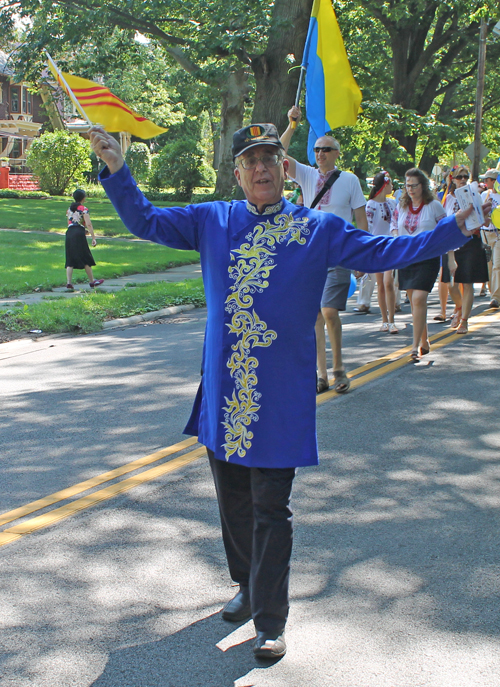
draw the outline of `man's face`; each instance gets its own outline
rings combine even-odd
[[[494,189],[494,185],[496,180],[491,178],[487,178],[484,180],[486,185],[487,189],[491,190]]]
[[[315,157],[318,167],[322,173],[329,171],[335,168],[337,160],[340,154],[340,151],[336,149],[337,145],[331,137],[327,136],[323,136],[318,139],[315,144]],[[323,150],[316,151],[317,148],[332,148],[332,150],[326,152]]]
[[[234,171],[237,181],[243,190],[247,200],[261,209],[266,205],[277,203],[281,199],[283,191],[286,170],[288,169],[288,160],[284,159],[274,166],[264,163],[261,159],[280,153],[280,149],[275,146],[265,144],[253,147],[237,158],[237,165]],[[244,169],[243,163],[252,164],[253,169]]]

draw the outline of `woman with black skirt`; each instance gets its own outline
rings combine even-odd
[[[73,193],[74,200],[67,212],[68,226],[65,239],[67,284],[66,288],[71,291],[75,290],[72,281],[73,269],[84,269],[89,279],[89,286],[93,288],[102,284],[104,280],[95,280],[93,275],[92,268],[96,264],[88,245],[86,234],[87,230],[92,238],[92,246],[96,247],[96,240],[92,224],[89,217],[89,211],[82,203],[86,195],[84,190],[78,189]]]
[[[440,203],[435,199],[430,187],[428,177],[419,168],[412,168],[405,173],[405,186],[398,205],[392,216],[391,225],[391,234],[396,235],[413,235],[434,229],[438,221],[444,217],[445,213]],[[398,271],[399,281],[399,289],[406,291],[411,305],[413,325],[413,342],[411,354],[412,361],[418,361],[420,356],[429,353],[430,343],[428,339],[427,320],[427,301],[428,295],[432,290],[440,268],[440,257],[414,263]]]
[[[486,283],[489,277],[487,259],[483,248],[479,228],[468,243],[459,249],[448,253],[447,260],[443,255],[443,267],[441,281],[449,284],[453,275],[454,285],[461,284],[463,289],[462,302],[456,317],[452,318],[451,327],[455,328],[458,334],[468,334],[468,320],[472,308],[474,296],[474,283]],[[469,171],[467,167],[461,166],[455,171],[453,179],[453,190],[465,186],[469,178]],[[454,193],[449,195],[450,201],[444,205],[448,215],[453,214],[459,209]],[[454,204],[451,199],[455,200]]]

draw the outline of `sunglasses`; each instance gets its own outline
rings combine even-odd
[[[458,180],[467,180],[469,179],[469,175],[458,175],[454,177],[454,178]]]
[[[319,153],[321,152],[328,153],[332,151],[338,151],[339,149],[334,147],[326,146],[324,147],[314,147],[313,149],[314,153]]]

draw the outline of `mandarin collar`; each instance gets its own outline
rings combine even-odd
[[[282,197],[277,203],[270,205],[265,206],[262,212],[259,212],[256,205],[247,200],[246,205],[247,210],[251,213],[258,216],[265,215],[269,215],[274,214],[279,212],[283,209],[284,205],[284,200]]]
[[[333,169],[328,171],[324,174],[318,168],[318,172],[321,180],[324,181],[325,181],[338,169],[336,165]]]

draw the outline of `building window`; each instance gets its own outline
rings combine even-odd
[[[10,155],[11,158],[18,158],[22,157],[22,141],[19,139],[15,139],[14,142]]]
[[[10,109],[11,113],[20,113],[19,91],[19,87],[10,87]]]

